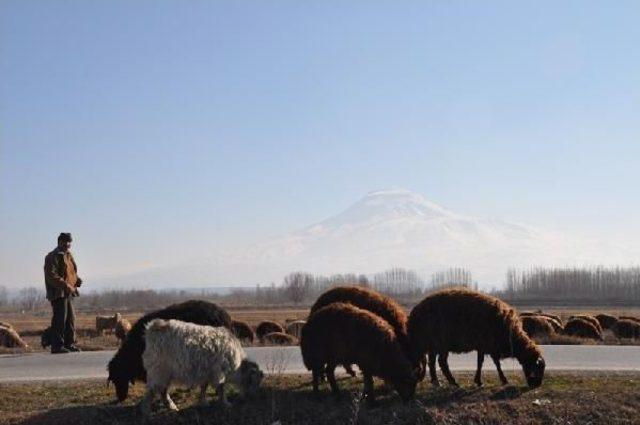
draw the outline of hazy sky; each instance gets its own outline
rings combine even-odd
[[[426,2],[176,1],[2,1],[0,5],[0,74],[1,206],[0,285],[42,284],[42,262],[60,230],[74,233],[76,257],[86,278],[162,264],[173,264],[296,229],[336,213],[371,190],[392,186],[408,188],[461,213],[519,221],[578,234],[632,240],[640,237],[640,24],[639,1]]]

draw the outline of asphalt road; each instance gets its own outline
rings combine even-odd
[[[0,383],[49,380],[61,380],[95,378],[107,378],[106,365],[113,355],[115,351],[100,351],[53,355],[46,353],[37,353],[21,355],[0,355]],[[581,345],[569,346],[553,345],[543,347],[547,369],[560,370],[636,371],[640,371],[640,346],[593,346]],[[308,373],[302,362],[299,346],[293,347],[246,347],[247,355],[256,361],[266,373]],[[452,370],[475,370],[476,364],[475,352],[461,355],[450,355],[449,362]],[[514,360],[504,360],[503,370],[520,370],[519,364]],[[493,370],[494,366],[488,358],[485,362],[485,370]]]

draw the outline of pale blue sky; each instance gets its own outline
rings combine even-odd
[[[640,5],[637,1],[421,2],[179,1],[3,1],[0,5],[1,243],[0,285],[15,286],[41,282],[41,260],[60,230],[76,235],[76,253],[86,271],[97,275],[186,260],[214,250],[239,245],[296,229],[338,212],[370,190],[392,186],[412,189],[457,212],[519,221],[580,234],[632,239],[640,236],[637,214],[640,208]]]

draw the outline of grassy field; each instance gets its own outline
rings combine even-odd
[[[25,314],[17,313],[4,313],[0,316],[0,320],[11,323],[29,346],[28,351],[41,351],[39,333],[49,325],[51,312],[46,310],[41,312]],[[294,320],[305,319],[308,314],[308,308],[264,308],[264,309],[232,307],[227,309],[234,319],[244,321],[253,326],[264,320],[270,320],[283,323],[288,319]],[[94,350],[115,349],[119,346],[119,342],[113,334],[95,335],[95,319],[96,313],[78,312],[76,322],[78,345],[85,350]],[[546,312],[560,315],[564,321],[570,316],[576,314],[588,314],[595,315],[601,313],[611,314],[615,316],[628,315],[640,317],[640,308],[596,308],[592,307],[578,308],[565,308],[556,307],[543,309]],[[595,341],[563,336],[558,336],[553,338],[539,341],[540,343],[563,344],[595,344]],[[640,344],[639,340],[618,340],[609,332],[605,332],[605,344],[616,345]],[[144,313],[141,312],[123,312],[123,316],[133,323]],[[522,311],[532,311],[540,306],[525,306],[518,309]],[[4,349],[0,347],[0,353],[10,353],[17,350],[11,349]]]
[[[312,397],[308,375],[268,376],[258,396],[230,409],[222,408],[212,401],[214,391],[210,391],[209,406],[193,407],[198,391],[173,389],[170,394],[181,409],[179,413],[170,412],[157,402],[150,424],[199,424],[210,423],[236,425],[271,424],[372,424],[567,424],[640,424],[640,374],[550,372],[541,388],[530,391],[523,385],[521,376],[513,374],[508,377],[515,384],[504,387],[498,385],[495,373],[488,372],[485,376],[485,387],[479,389],[472,386],[472,374],[460,374],[461,389],[446,388],[435,389],[423,382],[418,389],[417,400],[406,404],[380,382],[375,382],[380,405],[374,408],[367,407],[358,399],[362,387],[360,379],[343,378],[338,382],[343,390],[342,400],[336,400],[330,396],[325,386],[319,400]],[[80,382],[13,384],[0,385],[0,424],[48,425],[59,424],[138,424],[141,419],[135,406],[145,389],[140,383],[134,387],[130,399],[123,405],[113,405],[113,388],[107,388],[102,380]]]

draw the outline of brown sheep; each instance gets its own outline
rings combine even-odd
[[[255,334],[251,327],[247,323],[242,321],[232,320],[232,330],[236,337],[242,341],[246,341],[252,344],[255,338]]]
[[[619,319],[624,320],[630,320],[635,322],[640,323],[640,318],[639,318],[632,316],[620,316]]]
[[[532,317],[537,317],[545,319],[553,328],[556,333],[561,333],[563,329],[562,322],[555,318],[558,316],[544,314],[544,313],[527,312],[523,312],[519,314],[521,318]]]
[[[0,326],[0,346],[10,348],[15,348],[17,347],[25,349],[29,346],[21,339],[21,338],[17,332],[12,328]]]
[[[293,336],[297,339],[301,338],[300,337],[301,330],[304,325],[307,322],[303,320],[297,320],[291,322],[287,324],[286,329],[286,333]]]
[[[598,330],[593,324],[592,322],[585,320],[581,318],[573,318],[568,321],[565,326],[563,333],[567,335],[598,340],[603,340],[602,335]]]
[[[116,313],[112,316],[96,316],[95,320],[96,322],[96,332],[101,333],[105,330],[114,330],[117,324],[122,318],[121,313]]]
[[[311,308],[310,313],[310,317],[316,311],[325,306],[335,302],[340,302],[347,303],[374,313],[389,323],[394,330],[400,343],[418,372],[421,380],[424,376],[426,365],[423,357],[413,358],[413,351],[410,347],[407,332],[407,324],[408,318],[406,312],[396,301],[391,298],[381,294],[372,289],[360,286],[337,286],[326,291],[318,298]],[[348,373],[355,377],[355,372],[351,369],[349,365],[344,365]]]
[[[266,334],[276,332],[285,333],[284,328],[279,324],[275,322],[271,321],[264,321],[259,323],[256,329],[256,335],[261,342]]]
[[[606,314],[599,314],[594,317],[597,319],[603,329],[612,329],[615,324],[618,320],[615,316],[610,315]]]
[[[391,325],[385,320],[373,313],[350,304],[336,302],[317,310],[311,315],[303,328],[300,343],[303,360],[306,368],[313,373],[313,393],[318,395],[318,387],[321,376],[326,373],[333,393],[337,398],[340,394],[334,374],[336,366],[342,364],[356,364],[362,372],[364,380],[364,394],[368,403],[375,404],[373,376],[378,376],[394,387],[403,400],[407,400],[414,396],[417,378],[412,366]]]
[[[272,332],[263,336],[262,342],[266,343],[278,345],[294,345],[297,343],[297,339],[292,336],[285,333],[279,332]]]
[[[525,316],[521,318],[522,326],[527,335],[532,338],[536,336],[550,336],[555,334],[555,330],[552,324],[553,320],[543,316]]]
[[[505,384],[509,383],[501,370],[500,359],[514,357],[521,363],[528,386],[533,388],[541,385],[544,376],[545,364],[541,351],[532,339],[524,332],[520,318],[514,309],[497,298],[464,288],[453,288],[439,291],[429,295],[413,308],[409,316],[408,329],[411,342],[418,355],[429,354],[429,368],[431,381],[435,386],[439,385],[435,367],[437,357],[441,370],[451,385],[458,386],[450,371],[447,360],[449,352],[462,353],[477,350],[477,369],[474,381],[478,386],[482,386],[481,371],[485,355],[489,353],[496,366],[501,382]]]
[[[569,320],[576,319],[581,319],[587,321],[593,325],[597,330],[599,334],[602,334],[603,330],[603,329],[599,321],[593,316],[584,314],[579,314],[581,315],[574,315],[569,317]]]
[[[612,329],[617,338],[640,338],[640,322],[636,322],[632,320],[622,319],[616,323]]]
[[[125,318],[121,318],[116,324],[115,329],[115,335],[121,342],[122,343],[125,339],[132,326],[130,322],[126,319]]]

